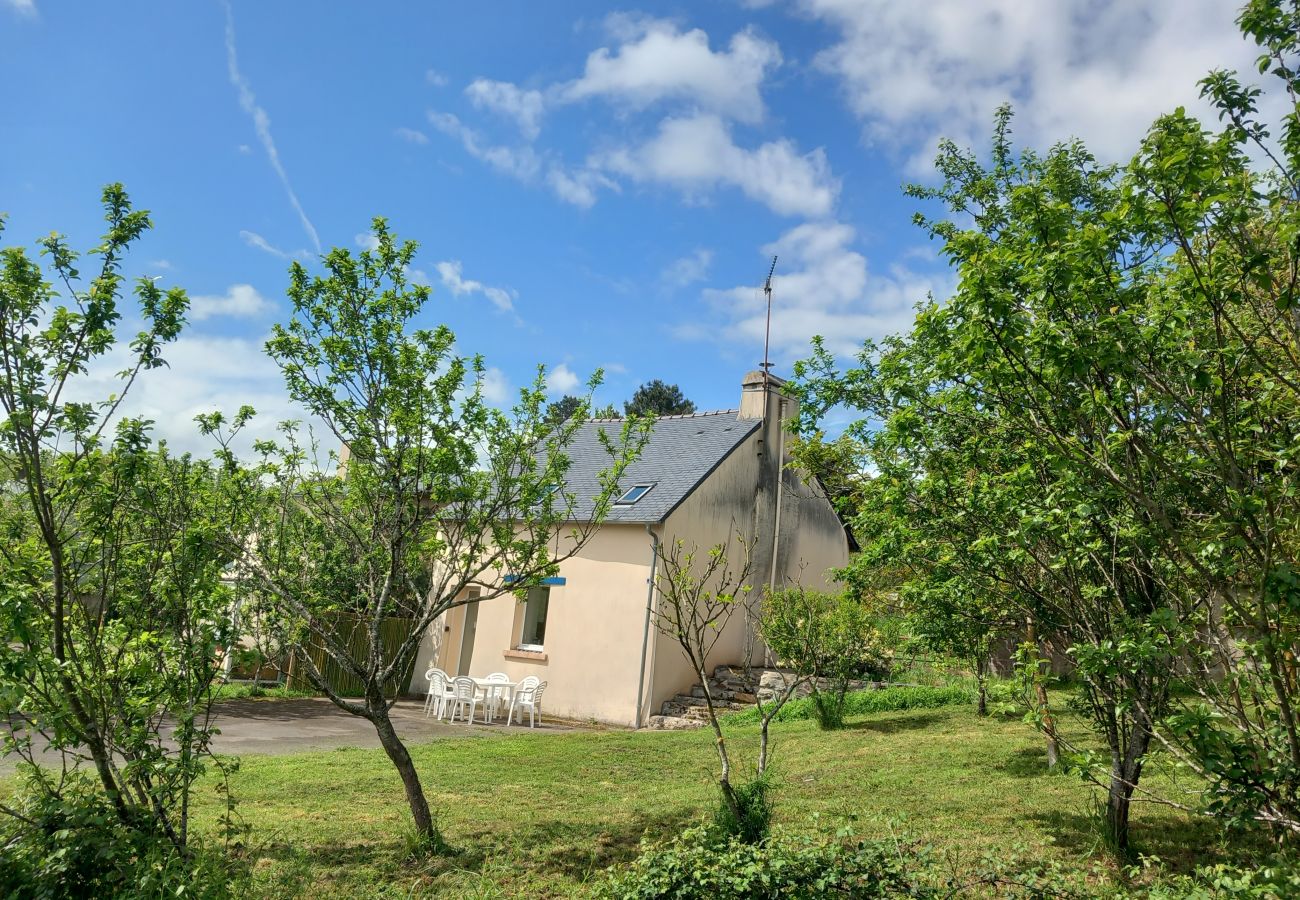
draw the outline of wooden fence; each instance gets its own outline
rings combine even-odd
[[[335,692],[344,697],[357,697],[364,693],[364,683],[343,670],[321,645],[306,647],[290,655],[286,687],[291,690],[314,690],[306,674],[306,665],[298,658],[300,653],[305,652]],[[368,655],[368,619],[349,614],[339,614],[333,617],[334,631],[348,649],[348,655],[357,662],[364,662]],[[400,645],[410,634],[416,623],[414,619],[391,617],[383,620],[380,626],[380,636],[385,661],[395,656]],[[415,663],[414,656],[397,678],[384,683],[385,696],[408,693]]]

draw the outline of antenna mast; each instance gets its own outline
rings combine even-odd
[[[765,387],[772,364],[769,360],[770,334],[772,303],[772,280],[778,257],[774,255],[763,289],[766,298],[767,306],[765,333],[764,358],[761,365],[765,378]]]

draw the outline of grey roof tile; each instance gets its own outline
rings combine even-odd
[[[653,488],[634,504],[613,506],[604,521],[616,523],[656,523],[662,521],[727,455],[760,426],[760,420],[739,420],[737,409],[658,418],[640,458],[630,466],[619,484],[624,491],[637,484],[654,484]],[[594,420],[583,425],[566,451],[571,461],[565,489],[576,497],[575,519],[590,518],[594,498],[600,491],[598,474],[610,466],[610,459],[597,434],[602,429],[616,441],[622,428],[622,420]]]

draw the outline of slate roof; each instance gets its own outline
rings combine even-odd
[[[658,418],[639,459],[630,465],[620,483],[624,492],[636,484],[653,483],[654,487],[637,502],[630,505],[613,505],[605,519],[609,523],[659,523],[710,474],[724,458],[761,425],[761,420],[740,420],[736,409]],[[622,428],[622,420],[595,420],[582,425],[566,452],[571,462],[565,489],[576,497],[575,520],[590,518],[593,498],[600,492],[598,474],[609,467],[610,458],[600,441],[597,431],[604,430],[616,441]]]

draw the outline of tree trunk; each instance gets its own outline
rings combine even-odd
[[[725,739],[719,724],[707,674],[703,665],[695,665],[696,676],[701,679],[710,726],[715,736],[715,747],[720,763],[719,787],[724,800],[737,822],[743,821],[743,816],[739,801],[730,780],[730,762]]]
[[[1107,834],[1117,853],[1127,854],[1130,846],[1129,833],[1129,819],[1132,797],[1140,778],[1143,761],[1151,739],[1150,731],[1138,724],[1133,730],[1125,754],[1113,753],[1110,783],[1108,787],[1105,820]]]
[[[1026,639],[1034,648],[1037,669],[1034,674],[1034,687],[1036,699],[1040,712],[1046,748],[1047,764],[1049,771],[1054,771],[1059,763],[1059,749],[1054,718],[1051,712],[1048,696],[1042,677],[1042,657],[1034,620],[1031,616],[1027,621],[1026,632]]]
[[[1059,763],[1059,748],[1054,717],[1051,711],[1047,692],[1045,687],[1041,682],[1036,685],[1037,699],[1042,713],[1043,729],[1045,737],[1048,770],[1055,770]]]
[[[417,772],[409,753],[392,724],[388,708],[380,694],[377,703],[373,701],[367,704],[371,719],[383,748],[397,770],[403,782],[406,797],[417,832],[421,837],[436,838],[437,831],[430,808]]]
[[[988,659],[986,655],[975,652],[970,659],[977,686],[977,716],[984,717],[988,716],[987,695],[987,675]]]

